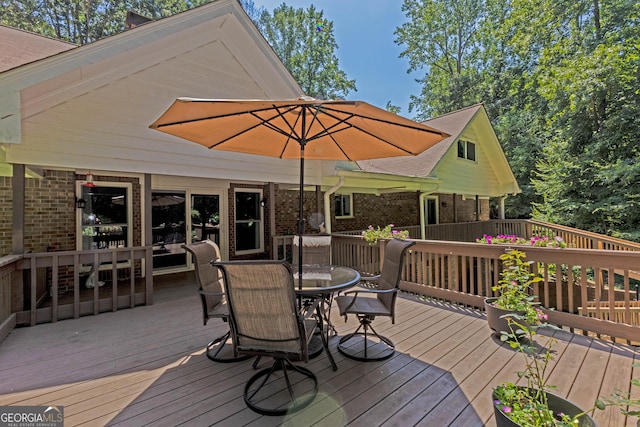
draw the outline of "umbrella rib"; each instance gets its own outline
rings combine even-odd
[[[261,117],[257,115],[258,112],[271,110],[271,108],[246,112],[259,120],[260,122],[226,138],[212,145],[208,146],[208,148],[214,148],[240,135],[242,135],[260,126],[265,126],[276,132],[288,137],[292,135],[283,131],[270,122],[277,117],[281,117],[289,127],[290,126],[280,111],[276,108],[277,114],[267,119]],[[296,106],[288,106],[287,112],[294,110]],[[210,118],[224,117],[226,116],[215,116]],[[235,114],[225,115],[228,116],[232,116]],[[293,133],[296,130],[291,129]],[[198,120],[204,120],[203,118]]]
[[[332,135],[351,128],[359,130],[361,132],[398,149],[399,150],[408,154],[416,154],[390,141],[368,131],[352,123],[346,123],[349,127],[340,129],[337,131],[324,134],[320,133],[314,136],[314,138],[319,138],[325,135],[330,137],[335,142]],[[383,120],[374,119],[370,117],[358,115],[354,113],[348,113],[351,115],[346,119],[341,119],[334,114],[330,114],[328,111],[324,113],[340,122],[347,120],[349,120],[354,117],[358,117],[383,123],[389,124],[394,126],[398,126],[398,124]],[[411,129],[438,134],[442,133],[438,131],[426,130],[411,126],[399,125]],[[333,109],[329,109],[334,112],[343,112]],[[336,126],[341,123],[337,123],[331,127]]]
[[[410,124],[406,124],[395,122],[388,120],[380,119],[365,115],[350,112],[351,117],[356,117],[361,118],[365,120],[369,120],[387,124],[394,126],[402,127],[430,133],[435,134],[442,135],[442,132],[434,129],[419,127]],[[330,111],[339,113],[343,113],[345,112],[339,109],[333,108],[328,104],[324,104],[323,108]]]

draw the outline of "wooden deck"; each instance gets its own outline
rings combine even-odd
[[[320,379],[320,392],[313,404],[305,410],[286,418],[261,416],[246,408],[242,398],[243,385],[252,374],[251,361],[228,364],[215,363],[206,358],[202,349],[210,338],[221,334],[225,325],[215,321],[202,325],[200,304],[193,284],[186,284],[177,276],[166,276],[155,279],[157,288],[164,282],[171,284],[155,292],[155,305],[14,330],[0,346],[0,405],[64,405],[65,426],[140,426],[215,425],[236,427],[241,425],[352,426],[495,426],[490,393],[492,387],[505,380],[516,380],[515,372],[523,367],[523,357],[492,338],[483,313],[433,302],[422,302],[406,295],[398,300],[396,325],[383,318],[376,319],[377,330],[396,342],[397,354],[385,362],[363,363],[344,358],[336,349],[336,337],[330,342],[339,370],[333,373],[325,354],[310,361],[309,367]],[[633,368],[631,363],[640,358],[640,351],[633,347],[561,332],[557,334],[556,354],[550,382],[558,386],[557,393],[584,408],[589,408],[597,397],[607,395],[617,389],[628,390],[631,377],[640,377],[640,368]],[[616,408],[594,414],[600,426],[634,426],[637,419],[625,420]],[[354,318],[346,324],[334,311],[333,319],[340,334],[354,329]]]

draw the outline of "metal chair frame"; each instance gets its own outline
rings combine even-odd
[[[349,358],[360,361],[378,361],[390,358],[395,352],[395,345],[390,339],[377,333],[371,324],[376,316],[385,316],[391,318],[392,323],[395,323],[395,303],[399,289],[405,255],[407,251],[415,242],[395,238],[386,243],[384,259],[380,275],[369,277],[363,276],[362,280],[372,287],[347,292],[335,298],[341,315],[345,316],[345,322],[348,314],[355,314],[359,321],[359,325],[355,332],[346,335],[339,340],[337,348],[339,352]],[[382,348],[376,355],[371,355],[369,350],[370,338],[376,338]],[[358,336],[362,336],[362,346],[357,346],[352,339]],[[375,295],[375,298],[367,297],[360,297],[361,294]]]

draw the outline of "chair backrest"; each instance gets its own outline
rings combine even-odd
[[[272,357],[284,357],[294,360],[308,360],[305,326],[303,320],[298,315],[292,270],[285,261],[263,261],[232,261],[213,263],[222,270],[226,286],[233,342],[236,354],[266,355]]]
[[[331,264],[331,235],[304,235],[302,238],[302,262],[306,264],[327,265]],[[299,236],[293,236],[293,245],[292,254],[293,264],[297,266],[299,255]]]
[[[224,287],[222,272],[217,268],[212,267],[211,261],[221,261],[220,248],[212,241],[208,240],[182,245],[188,252],[192,254],[195,266],[195,274],[197,283],[199,287],[205,294],[200,293],[202,301],[203,307],[204,324],[208,319],[208,313],[215,307],[224,301],[223,293]]]
[[[377,289],[391,289],[399,287],[406,251],[416,242],[394,238],[386,243],[382,268],[377,284]],[[378,298],[391,312],[393,317],[395,302],[398,292],[386,294],[377,294]]]

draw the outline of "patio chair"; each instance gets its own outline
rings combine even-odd
[[[217,261],[221,260],[219,247],[213,242],[209,240],[205,240],[199,242],[183,245],[183,248],[193,255],[193,259],[195,266],[195,276],[202,305],[203,323],[205,326],[210,319],[216,318],[228,323],[229,314],[224,292],[222,273],[211,265],[211,261]],[[249,356],[239,358],[235,357],[222,356],[222,351],[230,337],[230,329],[225,334],[216,338],[207,344],[206,349],[206,356],[211,360],[223,363],[234,362],[248,359]]]
[[[348,291],[334,299],[337,303],[340,315],[345,316],[345,322],[348,314],[355,314],[360,322],[356,331],[341,338],[338,344],[338,350],[347,357],[361,361],[375,361],[387,359],[395,353],[395,346],[391,340],[378,334],[372,326],[372,322],[376,316],[383,316],[390,317],[392,322],[395,323],[395,302],[398,294],[405,253],[416,242],[398,239],[392,239],[386,244],[383,263],[380,275],[369,277],[363,276],[361,281],[368,282],[370,288]],[[362,335],[362,340],[355,339]]]
[[[317,326],[317,319],[313,317],[306,318],[298,311],[292,272],[286,261],[263,261],[231,261],[213,263],[222,270],[226,284],[234,351],[236,355],[263,356],[274,358],[272,366],[255,373],[247,382],[244,389],[244,401],[250,409],[264,415],[282,415],[300,410],[312,402],[318,391],[317,377],[305,367],[294,365],[293,361],[309,362],[308,345]],[[324,341],[325,351],[329,350]]]
[[[302,241],[303,263],[308,264],[327,265],[331,264],[331,235],[304,235]],[[293,240],[292,257],[294,266],[298,264],[299,250],[299,236],[294,236]]]

